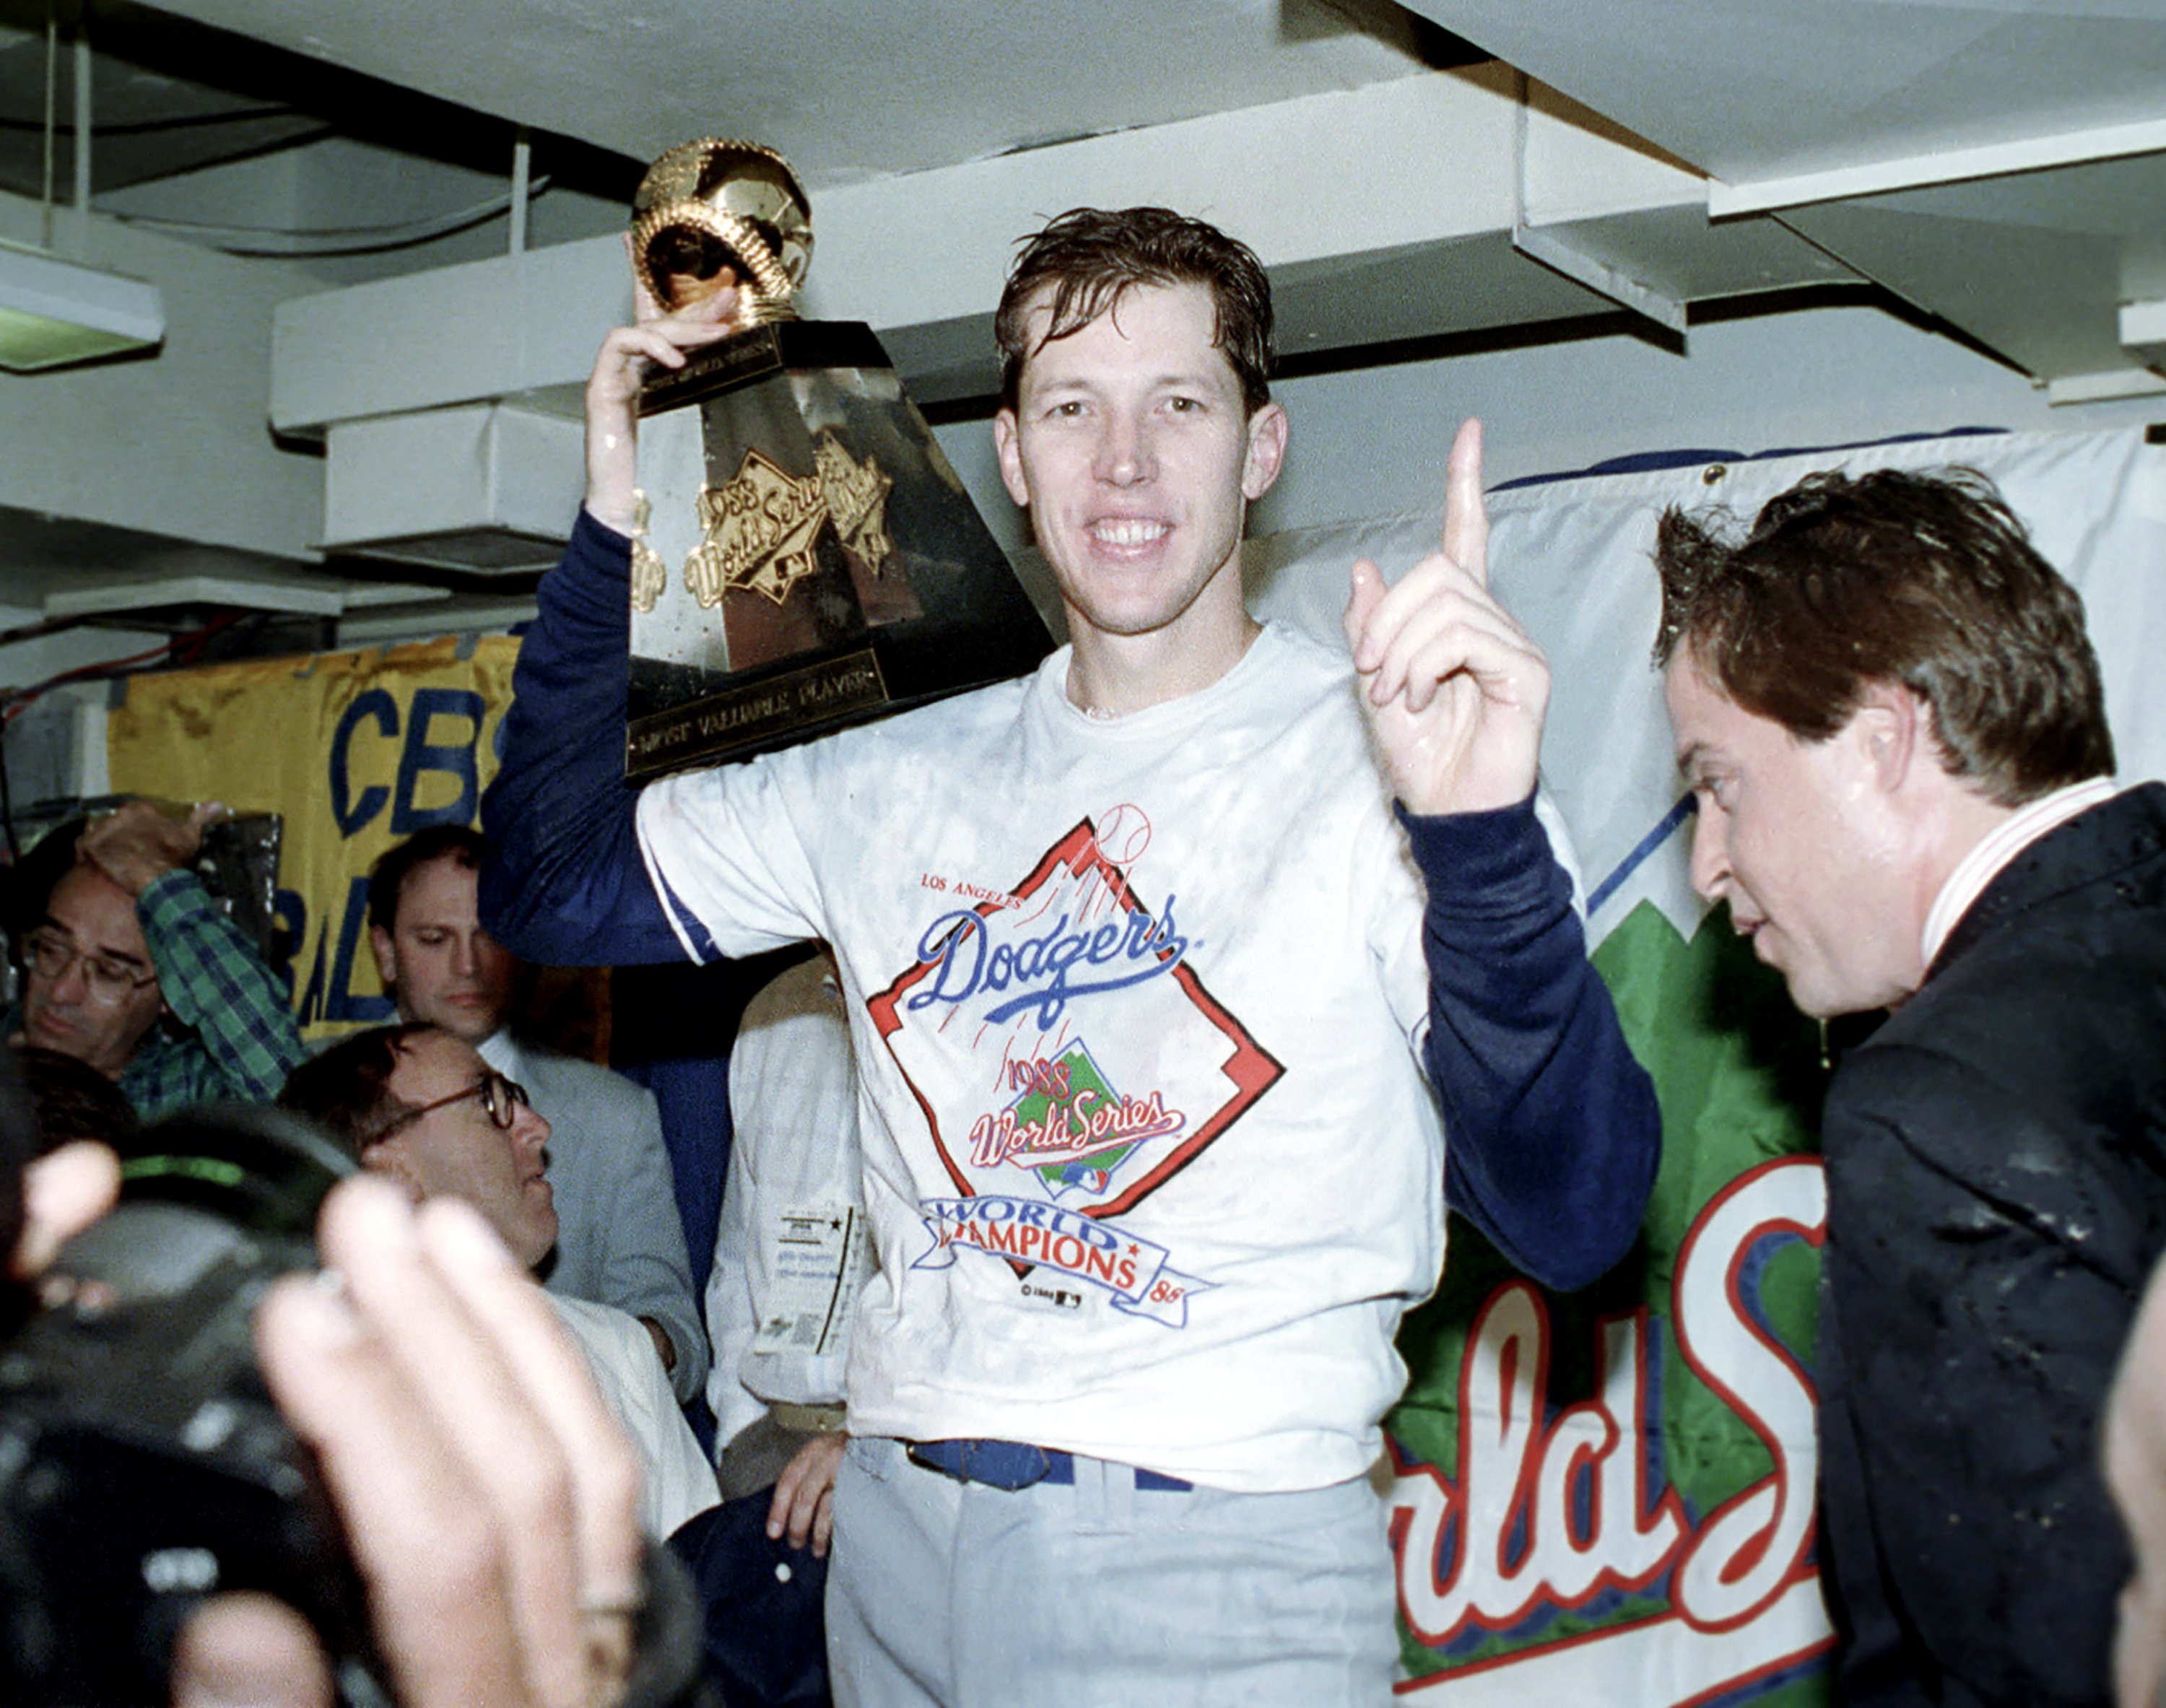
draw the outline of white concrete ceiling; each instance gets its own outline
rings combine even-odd
[[[1071,139],[1387,81],[1422,68],[1426,24],[1387,0],[788,0],[761,6],[711,0],[159,0],[163,8],[494,115],[647,159],[685,138],[711,134],[751,136],[782,149],[814,189],[925,170]]]
[[[815,312],[871,319],[922,397],[971,397],[986,384],[984,324],[1011,240],[1043,216],[1079,201],[1165,200],[1208,214],[1258,247],[1279,282],[1286,353],[1315,361],[1343,347],[1566,319],[1624,305],[1683,335],[1693,303],[1802,285],[1871,279],[1944,320],[2068,398],[2166,389],[2150,366],[2166,345],[2166,0],[157,0],[159,10],[628,162],[699,133],[748,134],[784,148],[815,190]],[[312,433],[343,419],[509,397],[531,403],[577,382],[594,329],[568,315],[510,333],[490,324],[417,371],[457,376],[429,396],[378,395],[408,379],[366,359],[426,308],[425,277],[362,287],[316,315],[353,342],[355,381],[338,382],[341,348],[310,325],[314,372],[356,395],[273,405],[282,428]],[[608,256],[577,260],[570,243],[555,289],[585,301]],[[527,267],[515,298],[478,296],[484,309],[547,296],[552,278]],[[440,157],[409,174],[418,198],[445,170]],[[117,197],[137,214],[161,192],[155,182]]]
[[[800,0],[768,7],[712,0],[161,0],[160,8],[455,104],[640,159],[697,133],[748,134],[784,148],[816,191],[864,187],[1021,153],[1390,83],[1487,54],[1579,104],[1585,129],[1611,127],[1704,181],[1698,193],[1619,228],[1571,207],[1572,166],[1523,171],[1522,250],[1678,328],[1693,299],[1830,277],[1875,279],[2070,394],[2149,387],[2146,360],[2119,345],[2118,305],[2161,292],[2166,248],[2166,0]],[[1327,129],[1310,140],[1315,156],[1355,185],[1398,163],[1354,151]],[[1213,159],[1233,208],[1248,201],[1231,150]],[[1168,148],[1212,156],[1210,132],[1167,131]],[[1350,238],[1349,266],[1366,266],[1376,245]],[[894,229],[913,245],[938,239],[900,219]],[[1323,206],[1297,210],[1329,231]],[[1407,336],[1403,312],[1382,335]]]
[[[2158,388],[2143,356],[2120,344],[2119,306],[2166,295],[2166,0],[1409,0],[1417,9],[1707,174],[1713,215],[1773,217],[1866,276],[1953,324],[2070,398]]]
[[[2166,118],[2166,7],[2158,0],[1408,0],[1415,8],[1720,179],[1736,183]]]

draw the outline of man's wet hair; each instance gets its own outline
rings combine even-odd
[[[2114,772],[2115,760],[2097,658],[2086,633],[2080,595],[2033,547],[2025,527],[1984,475],[1963,468],[1935,476],[1897,470],[1816,473],[1768,502],[1742,534],[1728,512],[1664,512],[1654,556],[1662,586],[1662,613],[1654,656],[1660,668],[1683,650],[1709,683],[1746,712],[1772,720],[1803,741],[1822,741],[1845,727],[1873,683],[1900,683],[1929,706],[1944,767],[2003,806],[2016,807],[2070,783]]]
[[[464,869],[478,870],[487,852],[487,841],[482,833],[466,825],[444,825],[425,828],[383,852],[371,867],[368,880],[368,924],[388,931],[394,930],[402,888],[411,873],[424,865],[447,857]]]
[[[1239,382],[1245,411],[1251,414],[1268,402],[1273,328],[1271,287],[1261,263],[1249,247],[1202,221],[1157,206],[1117,210],[1076,208],[1059,215],[1022,244],[996,313],[995,332],[1002,358],[1001,394],[1004,407],[1016,408],[1024,363],[1047,344],[1078,332],[1117,305],[1123,294],[1138,287],[1202,286],[1211,293],[1216,312],[1212,343],[1224,353]],[[1043,336],[1032,340],[1031,310],[1044,293],[1051,316]]]

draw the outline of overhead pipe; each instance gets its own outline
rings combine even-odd
[[[72,51],[74,129],[73,171],[73,205],[77,217],[77,241],[87,242],[92,192],[92,103],[89,8],[86,5],[76,27]]]
[[[525,253],[527,245],[528,203],[531,192],[531,135],[528,127],[521,124],[516,129],[513,156],[509,232],[509,253],[515,256]]]

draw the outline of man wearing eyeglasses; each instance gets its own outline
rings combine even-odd
[[[652,1336],[680,1402],[700,1394],[709,1368],[709,1349],[693,1294],[690,1269],[658,1108],[653,1094],[621,1074],[515,1035],[508,1023],[519,962],[479,925],[475,881],[487,845],[470,827],[448,825],[427,828],[385,851],[369,878],[370,940],[383,982],[403,1021],[431,1023],[473,1045],[488,1064],[526,1085],[557,1133],[551,1164],[559,1222],[555,1257],[544,1278],[551,1292],[615,1305],[640,1320]]]
[[[487,1064],[469,1043],[433,1025],[409,1024],[357,1033],[297,1069],[279,1096],[281,1104],[319,1122],[368,1169],[394,1181],[417,1204],[438,1197],[458,1199],[480,1211],[520,1264],[531,1270],[547,1257],[557,1239],[557,1220],[547,1172],[550,1124],[531,1105],[524,1089]],[[637,1320],[614,1307],[550,1294],[559,1317],[580,1344],[606,1400],[639,1450],[646,1472],[641,1513],[650,1533],[661,1538],[717,1500],[713,1473],[679,1410],[652,1343]]]
[[[75,845],[75,863],[62,873],[46,898],[42,920],[23,941],[26,985],[20,1025],[24,1041],[77,1058],[115,1081],[145,1122],[209,1099],[269,1101],[304,1054],[288,1003],[271,972],[189,869],[204,827],[224,809],[206,804],[179,821],[146,802],[133,802],[87,825]]]

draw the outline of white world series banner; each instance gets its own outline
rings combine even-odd
[[[2085,600],[2126,783],[2166,774],[2166,453],[2136,430],[2097,434],[1978,434],[1530,483],[1491,494],[1492,585],[1548,652],[1555,685],[1544,747],[1545,784],[1572,830],[1596,961],[1663,1104],[1666,1157],[1638,1250],[1611,1277],[1569,1299],[1544,1294],[1455,1220],[1444,1285],[1401,1335],[1410,1384],[1389,1421],[1404,1695],[1452,1708],[1506,1705],[1819,1705],[1831,1700],[1828,1629],[1815,1554],[1814,1305],[1826,1203],[1814,1121],[1826,1075],[1817,1031],[1688,885],[1689,805],[1677,777],[1651,650],[1660,602],[1651,551],[1661,510],[1723,506],[1746,523],[1765,501],[1818,469],[1973,467],[1990,477]],[[1311,530],[1252,542],[1245,567],[1258,612],[1336,636],[1350,562],[1368,556],[1394,579],[1438,540],[1441,513]]]

